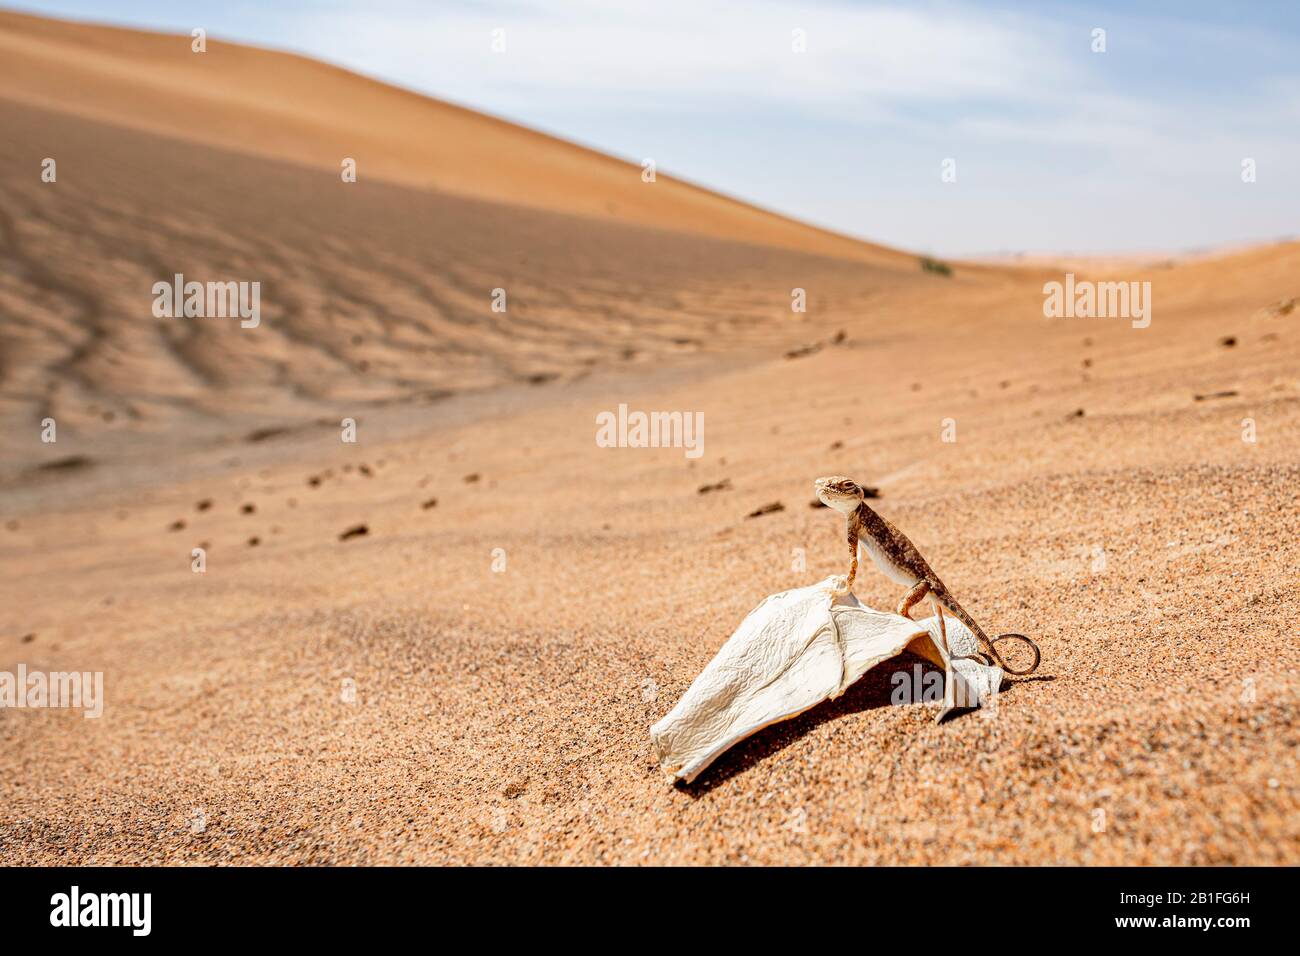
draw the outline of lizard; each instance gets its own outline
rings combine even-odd
[[[1038,666],[1040,655],[1036,646],[1022,635],[1013,635],[1026,641],[1034,651],[1034,661],[1028,669],[1014,670],[1005,663],[988,637],[956,600],[909,539],[891,523],[866,504],[864,491],[857,483],[843,476],[817,478],[814,491],[821,502],[845,515],[851,560],[844,587],[833,592],[837,596],[850,592],[856,576],[860,544],[880,571],[893,581],[909,589],[898,605],[897,613],[910,619],[912,608],[928,596],[936,610],[942,639],[947,643],[944,615],[945,609],[968,627],[986,649],[991,658],[1009,675],[1020,676],[1030,673]]]

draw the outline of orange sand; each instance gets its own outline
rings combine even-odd
[[[646,186],[633,166],[299,58],[213,42],[200,65],[187,39],[0,16],[0,670],[103,670],[108,701],[98,721],[65,711],[0,710],[0,863],[1299,863],[1300,650],[1293,625],[1300,551],[1300,305],[1298,244],[1115,273],[1153,282],[1154,322],[1043,318],[1041,284],[1059,271],[957,266],[953,279],[922,272],[913,257],[845,240],[666,179]],[[994,719],[970,715],[936,727],[926,705],[891,705],[890,666],[873,672],[843,698],[745,741],[687,790],[672,788],[653,764],[647,733],[762,596],[844,570],[839,517],[810,507],[812,478],[829,472],[881,487],[878,508],[907,533],[986,629],[1033,633],[1045,656],[1037,678],[1008,685]],[[152,318],[150,285],[172,275],[262,282],[263,324]],[[595,414],[624,402],[637,409],[703,411],[706,453],[595,447]],[[868,569],[856,590],[865,603],[891,608],[897,589]],[[361,182],[339,182],[339,156],[361,158]],[[42,157],[58,157],[58,184],[39,182]],[[791,315],[791,288],[808,289],[808,314]],[[39,442],[44,416],[57,418],[58,443]],[[358,442],[340,442],[341,418],[358,420]],[[191,548],[207,548],[207,573],[191,573]],[[494,287],[508,289],[508,313],[489,310]]]

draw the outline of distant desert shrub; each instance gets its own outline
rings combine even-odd
[[[952,268],[947,264],[941,261],[927,257],[920,258],[920,265],[923,271],[935,273],[947,277],[951,277],[953,273]]]

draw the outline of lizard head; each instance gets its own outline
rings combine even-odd
[[[851,479],[841,476],[819,477],[815,482],[815,493],[822,503],[847,515],[855,511],[864,498],[864,491]]]

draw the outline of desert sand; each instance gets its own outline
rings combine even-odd
[[[1061,268],[954,263],[951,277],[922,270],[916,256],[817,230],[611,158],[305,59],[211,41],[206,55],[171,37],[0,14],[0,671],[103,671],[105,713],[0,708],[0,863],[224,864],[532,863],[1175,864],[1300,863],[1300,650],[1295,621],[1300,542],[1300,243],[1106,269],[1116,277],[1152,282],[1153,321],[1043,317],[1043,287]],[[815,476],[838,473],[880,489],[877,509],[906,532],[985,629],[1033,634],[1044,660],[1033,679],[1008,681],[993,719],[972,713],[936,726],[933,704],[892,704],[891,674],[920,660],[875,669],[842,697],[739,744],[690,787],[674,787],[654,764],[647,733],[763,596],[845,571],[842,518],[810,504]],[[256,330],[227,318],[155,319],[150,286],[179,272],[190,278],[261,281],[263,316]],[[618,408],[703,412],[705,452],[596,446],[596,415]],[[855,590],[864,604],[892,609],[898,588],[866,567]],[[343,156],[358,157],[359,182],[340,181]],[[57,182],[41,182],[42,158],[57,158]],[[807,290],[807,313],[791,312],[791,289]],[[41,442],[42,419],[57,420],[57,443]],[[508,311],[492,312],[492,289],[507,289]],[[357,442],[341,441],[341,419],[356,420]]]

